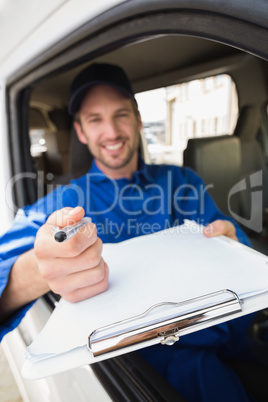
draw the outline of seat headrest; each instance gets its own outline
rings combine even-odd
[[[29,113],[29,125],[31,129],[49,129],[49,125],[44,116],[40,110],[34,108],[30,108]]]
[[[69,169],[71,178],[77,178],[87,173],[91,166],[93,158],[86,144],[81,143],[78,138],[74,128],[73,128],[71,132],[70,148]]]
[[[205,183],[208,187],[208,191],[220,209],[224,213],[229,214],[228,195],[231,188],[239,181],[241,173],[241,150],[239,138],[228,135],[224,135],[222,136],[198,138],[189,139],[187,147],[184,152],[184,165],[193,169],[203,178]],[[238,211],[238,201],[236,198],[232,204],[232,210]]]
[[[260,113],[258,108],[254,106],[246,106],[242,108],[238,118],[237,124],[235,128],[234,135],[238,137],[243,141],[250,141],[257,138],[256,137],[258,132],[260,121]]]

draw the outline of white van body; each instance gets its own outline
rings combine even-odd
[[[0,33],[1,41],[0,64],[0,129],[2,134],[0,137],[0,153],[1,158],[0,181],[1,185],[0,200],[0,206],[2,213],[0,233],[5,231],[8,227],[14,216],[13,208],[6,204],[12,204],[10,193],[12,189],[8,142],[8,135],[2,133],[7,133],[8,128],[7,124],[6,87],[16,76],[16,79],[27,72],[43,53],[65,37],[71,32],[82,26],[87,21],[89,21],[103,12],[124,1],[121,0],[50,0],[43,2],[32,0],[14,1],[0,0]]]
[[[1,222],[0,232],[7,230],[14,217],[14,210],[11,199],[12,185],[8,139],[8,118],[6,100],[6,87],[14,79],[25,73],[36,59],[65,36],[104,11],[123,1],[121,0],[48,0],[44,2],[33,0],[14,1],[0,0],[0,35],[1,39],[0,72],[0,157],[1,164],[0,171],[0,196]],[[24,401],[52,402],[94,401],[107,401],[111,400],[98,381],[89,366],[81,368],[46,379],[32,382],[23,380],[20,372],[26,348],[17,328],[6,336],[2,343],[6,355]],[[41,329],[51,314],[44,304],[40,299],[25,318],[25,324],[32,328],[32,336],[36,335]]]

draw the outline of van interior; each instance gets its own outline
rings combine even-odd
[[[233,132],[219,135],[210,131],[199,136],[188,132],[188,142],[185,148],[182,161],[177,161],[178,165],[182,164],[192,168],[204,179],[206,184],[213,184],[209,190],[220,209],[225,213],[230,214],[230,207],[234,215],[241,218],[239,222],[252,239],[255,248],[268,254],[265,223],[267,219],[268,198],[267,173],[267,160],[268,156],[267,145],[267,91],[265,61],[231,47],[203,39],[171,35],[165,35],[136,42],[94,59],[94,62],[107,62],[120,65],[127,71],[135,91],[139,93],[158,88],[168,87],[228,74],[235,85],[238,99],[238,113]],[[67,110],[70,86],[73,79],[79,71],[89,65],[93,59],[70,70],[44,78],[32,86],[29,102],[29,134],[43,131],[44,151],[34,152],[30,157],[35,172],[42,170],[46,184],[64,184],[88,171],[91,163],[91,157],[86,146],[79,142],[72,126],[72,122]],[[259,203],[254,202],[251,186],[249,182],[251,175],[261,171],[259,189],[262,184],[263,196]],[[231,201],[228,197],[231,189],[242,180],[240,194],[234,194]],[[259,224],[253,220],[260,220],[260,207],[263,212],[263,220]],[[31,201],[36,199],[33,193]],[[257,232],[253,231],[256,226]]]

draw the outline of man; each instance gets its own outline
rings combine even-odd
[[[204,236],[224,235],[247,244],[247,239],[241,229],[219,211],[206,191],[203,181],[190,170],[173,166],[147,166],[139,156],[139,134],[142,124],[132,88],[126,75],[119,67],[105,64],[93,64],[78,75],[72,86],[69,110],[74,117],[74,124],[79,140],[88,146],[94,158],[89,174],[71,182],[70,186],[59,188],[34,204],[19,211],[10,230],[1,239],[1,295],[0,304],[2,336],[17,325],[25,313],[36,299],[51,290],[73,303],[107,290],[109,282],[108,266],[102,258],[102,242],[116,242],[153,232],[182,222],[185,217],[206,225]],[[219,358],[217,347],[227,344],[233,334],[228,323],[203,332],[202,336],[189,336],[180,348],[166,349],[148,348],[141,352],[172,384],[190,400],[214,400],[216,390],[207,381],[213,369],[216,384],[223,387],[222,396],[237,396],[238,400],[249,400],[237,378]],[[55,226],[63,227],[81,220],[85,214],[92,217],[92,222],[65,243],[57,243],[51,234]],[[171,370],[175,360],[176,371]],[[183,369],[178,371],[178,365]],[[217,394],[217,400],[222,397]]]

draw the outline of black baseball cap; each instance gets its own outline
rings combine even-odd
[[[79,110],[81,103],[89,88],[96,85],[108,85],[113,87],[117,89],[123,93],[126,97],[130,98],[134,98],[134,93],[132,87],[128,78],[126,74],[123,69],[118,66],[110,64],[100,63],[94,63],[85,69],[77,75],[73,82],[71,86],[69,106],[68,110],[70,114],[74,116]]]

